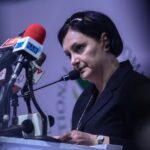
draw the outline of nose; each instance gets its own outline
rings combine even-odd
[[[73,67],[77,67],[79,63],[79,59],[77,55],[73,54],[71,57],[71,64]]]

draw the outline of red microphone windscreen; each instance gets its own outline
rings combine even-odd
[[[31,24],[25,31],[23,35],[23,37],[27,37],[28,36],[35,40],[36,41],[41,44],[43,44],[46,34],[46,30],[43,28],[45,27],[43,27],[39,24]]]

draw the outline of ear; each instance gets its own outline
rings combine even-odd
[[[104,31],[101,35],[100,41],[101,41],[103,45],[104,51],[108,52],[110,49],[110,41],[107,33],[105,32]]]

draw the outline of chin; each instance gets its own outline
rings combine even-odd
[[[91,75],[89,73],[85,73],[85,72],[81,74],[80,75],[81,79],[85,80],[90,81]]]

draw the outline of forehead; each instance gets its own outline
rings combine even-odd
[[[63,48],[66,50],[70,48],[73,44],[77,44],[85,42],[89,40],[89,37],[85,35],[80,32],[73,30],[69,29],[63,41]]]

